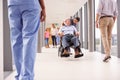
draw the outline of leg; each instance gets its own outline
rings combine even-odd
[[[47,46],[48,44],[48,37],[47,39]]]
[[[34,67],[36,54],[37,48],[37,42],[38,32],[40,20],[40,14],[39,7],[37,8],[36,6],[36,8],[30,5],[25,5],[21,6],[22,15],[23,25],[23,30],[22,28],[23,36],[23,55],[24,53],[23,58],[23,64],[21,74],[21,80],[34,80]]]
[[[52,42],[54,48],[54,36],[52,36]]]
[[[79,43],[79,52],[83,53],[82,52],[81,49],[81,44],[79,39],[78,37]]]
[[[53,36],[53,43],[55,47],[55,36]]]
[[[102,38],[102,41],[104,48],[106,56],[110,55],[109,45],[108,40],[108,35],[107,31],[109,22],[108,18],[104,18],[100,20],[100,30]]]
[[[61,57],[69,57],[70,55],[68,52],[69,46],[69,42],[68,44],[69,37],[67,36],[63,36],[62,39],[62,45],[64,49],[64,54],[61,55]]]
[[[47,44],[47,38],[45,38],[45,47]]]
[[[111,43],[112,31],[114,23],[114,21],[112,17],[110,20],[109,26],[107,32],[108,30],[108,40],[110,51],[111,49]]]
[[[47,46],[49,49],[49,38],[47,38]]]
[[[22,50],[23,45],[22,36],[22,26],[23,28],[22,24],[21,17],[20,13],[19,8],[18,6],[11,6],[8,8],[9,16],[10,29],[11,39],[11,44],[12,52],[14,60],[14,62],[17,72],[17,74],[15,78],[17,79],[15,80],[19,80],[20,75],[21,71],[22,61],[23,56],[22,58],[23,55]]]
[[[57,39],[55,35],[54,38],[55,45],[57,48]]]
[[[73,37],[72,37],[71,41],[74,45],[75,48],[79,46],[79,41],[77,37],[75,36]]]
[[[47,49],[48,45],[48,38],[45,38],[45,46]]]
[[[56,38],[57,46],[59,43],[59,36],[57,34]]]
[[[60,43],[60,37],[58,35],[58,46]]]
[[[57,46],[58,44],[58,36],[57,34],[56,38]]]
[[[71,40],[71,41],[74,45],[75,49],[74,47],[75,54],[75,58],[78,58],[83,56],[82,52],[80,55],[80,48],[79,50],[80,46],[79,47],[80,44],[78,38],[79,37],[74,36]]]
[[[69,42],[68,44],[69,37],[67,36],[63,36],[62,39],[62,44],[63,48],[69,47]]]

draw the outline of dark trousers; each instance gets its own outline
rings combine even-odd
[[[57,44],[56,40],[56,36],[52,36],[52,42],[53,46],[56,46]]]
[[[65,48],[70,46],[70,42],[73,43],[73,44],[76,49],[79,45],[79,41],[77,37],[72,35],[64,35],[62,38],[62,46]]]

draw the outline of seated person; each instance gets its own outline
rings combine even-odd
[[[78,33],[76,28],[72,25],[71,24],[70,18],[69,20],[68,18],[65,22],[65,26],[62,26],[59,31],[59,34],[62,38],[62,45],[64,49],[64,53],[60,56],[63,57],[68,57],[71,55],[68,53],[69,45],[70,47],[70,42],[73,43],[74,47],[75,54],[75,58],[77,58],[83,56],[83,54],[80,54],[79,50],[79,46],[80,44],[78,39],[77,36],[79,36],[79,33]],[[74,33],[75,33],[75,34],[74,35]]]

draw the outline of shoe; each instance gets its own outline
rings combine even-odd
[[[108,56],[104,58],[103,61],[103,62],[107,62],[111,57],[112,56]]]
[[[71,55],[74,53],[69,53]]]
[[[71,55],[69,54],[61,54],[61,57],[69,57]]]
[[[82,54],[78,54],[74,56],[74,58],[78,58],[84,56],[84,54],[80,53]]]

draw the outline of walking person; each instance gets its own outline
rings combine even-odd
[[[14,62],[16,69],[17,73],[15,77],[15,80],[34,80],[34,67],[36,54],[37,48],[37,38],[39,26],[40,20],[42,21],[40,22],[45,21],[45,19],[46,15],[45,10],[44,0],[8,0],[8,5],[9,21],[10,27],[11,41],[12,55],[13,53]]]
[[[58,46],[60,43],[60,37],[58,33],[57,32],[56,37],[56,41]],[[60,29],[58,26],[57,31],[58,32],[59,32],[59,28]]]
[[[50,33],[48,28],[47,27],[44,34],[45,38],[45,47],[48,48],[49,48],[49,41]]]
[[[111,48],[111,42],[112,30],[118,14],[117,6],[117,2],[116,4],[115,0],[99,0],[98,11],[97,9],[96,20],[96,26],[98,29],[98,25],[101,33],[102,41],[104,48],[105,54],[105,58],[103,60],[104,62],[108,61],[111,57],[111,50],[110,52]]]
[[[57,36],[57,30],[54,24],[52,24],[51,33],[52,40],[53,48],[57,47],[56,34]]]

